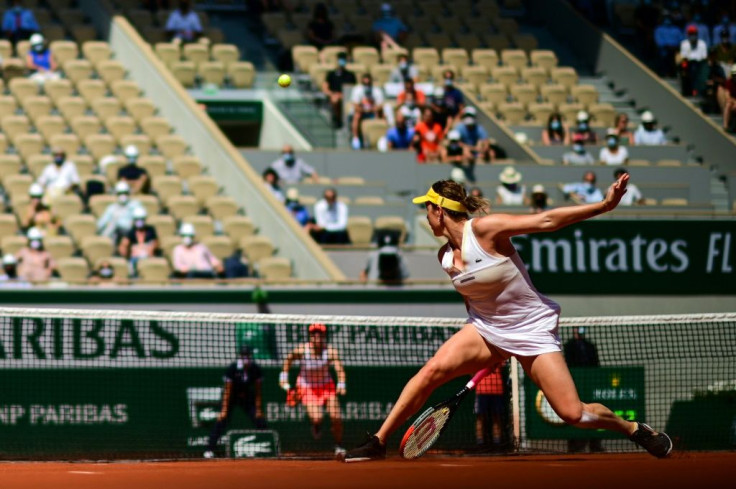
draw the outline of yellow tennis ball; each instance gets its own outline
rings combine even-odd
[[[282,87],[288,87],[291,83],[291,77],[287,74],[283,74],[279,76],[278,80],[278,84]]]

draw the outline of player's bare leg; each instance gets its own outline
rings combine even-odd
[[[336,444],[338,445],[342,445],[343,431],[343,425],[341,415],[339,402],[337,396],[329,398],[326,405],[327,412],[330,417],[331,427],[331,431]]]
[[[318,439],[321,437],[321,427],[323,420],[323,410],[321,405],[313,404],[304,404],[305,408],[307,412],[308,417],[312,426],[312,432],[313,438]]]

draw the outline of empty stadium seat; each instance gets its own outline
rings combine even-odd
[[[110,134],[91,134],[85,138],[85,146],[92,156],[97,160],[105,156],[112,154],[116,146],[115,138]]]
[[[129,116],[112,116],[105,118],[103,118],[105,126],[109,134],[110,134],[120,143],[123,136],[131,135],[136,131],[137,125],[134,119]]]
[[[122,110],[122,104],[116,97],[98,97],[91,101],[90,102],[90,106],[98,117],[107,124],[107,119],[115,116],[119,116]]]
[[[549,50],[533,50],[530,54],[530,60],[532,65],[544,68],[547,72],[551,72],[551,70],[557,66],[558,62],[557,56],[553,51]]]
[[[44,83],[44,93],[52,99],[55,103],[63,97],[70,96],[72,95],[73,85],[69,79],[58,79],[56,80],[49,80]]]
[[[43,137],[40,134],[34,133],[32,134],[18,134],[14,140],[14,145],[18,153],[25,160],[31,156],[42,152],[44,145]]]
[[[171,67],[171,65],[181,59],[181,53],[180,48],[177,44],[166,42],[162,42],[160,43],[156,43],[154,48],[155,52],[161,60],[167,67]]]
[[[401,232],[400,242],[403,242],[406,237],[407,228],[405,221],[402,217],[398,216],[381,216],[376,219],[374,225],[375,230],[392,230]]]
[[[160,196],[161,200],[165,202],[169,212],[172,216],[178,220],[180,220],[188,216],[194,215],[198,213],[200,208],[201,207],[196,198],[190,195],[181,195],[173,194],[165,198]]]
[[[128,134],[120,137],[119,143],[122,148],[126,148],[127,146],[132,145],[138,148],[140,154],[147,155],[151,150],[153,146],[153,143],[150,137],[144,134]],[[158,156],[159,159],[163,157]]]
[[[502,118],[506,121],[507,124],[514,125],[519,124],[524,121],[526,115],[526,111],[523,104],[519,102],[505,102],[497,105],[497,110]]]
[[[363,140],[364,146],[376,148],[378,140],[382,137],[385,136],[388,130],[388,123],[382,119],[365,119],[361,121],[361,132],[363,136]]]
[[[64,258],[71,257],[75,250],[74,244],[69,236],[53,236],[44,238],[44,247],[49,253],[53,259],[57,261]]]
[[[26,237],[17,235],[12,235],[10,236],[6,236],[0,237],[0,247],[2,250],[3,254],[11,254],[15,255],[23,248],[27,246],[28,241]]]
[[[222,218],[223,231],[229,236],[233,243],[239,246],[243,237],[254,235],[255,231],[255,227],[252,221],[249,217],[237,215],[233,215]]]
[[[92,263],[96,262],[98,259],[113,255],[114,252],[112,240],[104,236],[88,236],[83,238],[81,244],[81,250],[85,257]]]
[[[578,76],[574,68],[568,67],[557,67],[551,69],[550,76],[553,81],[562,85],[566,87],[568,91],[576,84],[578,80]]]
[[[224,83],[226,72],[225,64],[219,61],[205,61],[198,64],[198,74],[203,84],[212,84],[218,86],[222,86]]]
[[[257,262],[257,267],[258,273],[260,277],[270,281],[279,280],[284,280],[291,277],[292,271],[291,261],[287,258],[283,257],[266,257]]]
[[[495,82],[500,83],[508,87],[518,81],[519,76],[518,72],[516,68],[511,66],[500,66],[493,69],[491,73],[492,77]]]
[[[172,130],[171,126],[165,117],[150,116],[142,118],[139,122],[142,132],[153,140],[157,139],[158,137],[170,134]]]
[[[43,115],[38,118],[35,123],[37,131],[44,137],[45,141],[51,145],[51,138],[56,135],[64,134],[67,127],[66,121],[61,116],[55,115]]]
[[[598,102],[598,93],[596,88],[592,85],[576,85],[571,88],[571,95],[574,100],[583,104],[586,106],[589,106]]]
[[[222,220],[230,216],[237,214],[238,210],[238,205],[233,198],[224,196],[212,196],[206,200],[205,205],[208,213],[216,220]]]
[[[373,234],[373,223],[369,216],[352,216],[348,218],[347,230],[353,245],[361,246],[370,244]]]
[[[65,76],[69,79],[76,85],[82,80],[91,78],[94,71],[92,64],[89,61],[80,59],[70,59],[63,64],[63,69]]]
[[[87,262],[84,258],[76,257],[65,257],[56,262],[56,269],[63,281],[74,283],[79,283],[86,282],[89,275],[89,270]]]
[[[567,100],[567,88],[560,84],[549,84],[547,85],[542,85],[540,88],[540,92],[544,100],[545,100],[555,105],[559,105],[565,103]]]
[[[182,53],[184,59],[191,62],[195,63],[196,66],[209,60],[209,52],[208,47],[201,43],[188,43],[183,46]]]
[[[223,260],[233,254],[234,250],[234,245],[228,237],[224,236],[220,236],[208,235],[210,236],[205,236],[200,240],[212,253],[216,257],[221,260]]]
[[[152,100],[144,97],[136,97],[132,98],[129,98],[124,102],[124,106],[129,115],[139,122],[144,118],[154,116],[156,112],[156,107]]]
[[[123,65],[119,61],[113,60],[103,60],[96,64],[98,74],[103,81],[109,86],[115,81],[125,79],[126,71]]]
[[[268,237],[259,235],[252,235],[241,238],[240,246],[248,259],[253,263],[257,263],[260,259],[268,257],[272,255],[274,251],[274,245]]]
[[[125,147],[129,144],[135,144],[142,156],[139,157],[137,164],[146,170],[150,178],[152,178],[165,175],[167,171],[167,167],[165,159],[159,155],[147,155],[148,151],[144,150],[149,148],[143,147],[131,140],[132,141],[125,141],[122,146]],[[143,135],[133,135],[134,137]]]
[[[83,205],[81,199],[75,194],[66,194],[55,197],[51,203],[51,212],[62,222],[68,217],[72,215],[81,213],[83,209]]]
[[[16,234],[18,231],[18,223],[15,215],[7,213],[2,213],[4,214],[0,214],[0,236],[7,236]]]
[[[56,103],[57,108],[67,121],[69,122],[76,117],[84,115],[87,109],[87,102],[82,97],[74,96],[60,98]]]
[[[110,84],[110,92],[124,104],[129,99],[139,97],[141,94],[141,89],[137,82],[133,80],[127,80],[123,79],[114,81]]]
[[[95,216],[87,214],[74,214],[69,216],[64,220],[63,225],[65,230],[78,245],[80,245],[84,237],[96,235],[97,227]]]
[[[175,219],[170,215],[165,214],[159,215],[149,215],[147,219],[147,223],[155,228],[159,238],[175,235],[177,229]]]
[[[191,177],[202,173],[202,168],[201,161],[196,156],[186,155],[182,155],[172,159],[173,169],[175,174],[184,179],[187,179]]]
[[[83,141],[90,135],[100,133],[102,129],[102,125],[98,117],[82,115],[75,117],[70,121],[70,125],[74,133]]]
[[[195,86],[196,76],[196,64],[191,61],[174,61],[170,66],[171,71],[174,76],[184,87],[189,88]]]
[[[233,44],[215,44],[210,51],[213,59],[222,63],[226,69],[230,64],[238,61],[240,57],[240,53],[238,47]]]
[[[138,275],[139,275],[142,281],[152,283],[164,283],[168,281],[171,271],[168,261],[164,258],[150,257],[138,261],[137,266]]]
[[[208,215],[190,215],[182,217],[181,221],[188,223],[194,226],[196,235],[199,240],[203,239],[206,237],[214,235],[214,223],[212,217]]]
[[[238,61],[229,64],[227,68],[227,76],[230,83],[236,88],[248,88],[252,87],[255,77],[255,68],[251,62],[243,61]]]
[[[187,142],[180,136],[171,134],[158,137],[156,140],[156,146],[162,155],[168,159],[171,159],[184,154],[188,147]]]
[[[110,45],[104,41],[89,41],[82,44],[82,52],[85,58],[95,65],[104,60],[110,59],[112,52]]]

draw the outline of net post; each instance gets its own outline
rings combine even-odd
[[[510,367],[511,386],[512,392],[511,401],[512,399],[512,415],[514,443],[514,451],[518,451],[520,447],[520,400],[519,377],[519,373],[518,362],[515,357],[512,357]]]

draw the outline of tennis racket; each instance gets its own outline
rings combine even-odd
[[[427,409],[408,429],[402,439],[399,450],[403,458],[412,459],[420,457],[435,443],[446,428],[455,412],[466,395],[474,389],[478,382],[490,373],[493,369],[489,367],[477,372],[458,393],[451,398]]]

